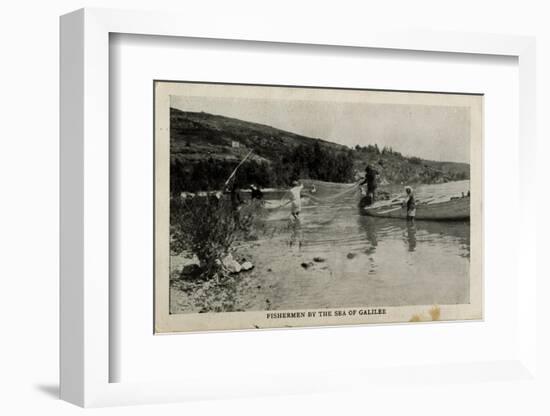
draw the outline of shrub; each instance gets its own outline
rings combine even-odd
[[[210,279],[223,272],[221,260],[228,255],[232,245],[237,238],[246,239],[252,237],[254,232],[259,228],[259,223],[266,212],[261,201],[252,201],[235,207],[228,195],[222,195],[218,197],[212,196],[198,196],[184,199],[172,197],[170,207],[170,232],[171,236],[170,249],[172,255],[178,255],[185,251],[191,251],[199,259],[202,278]]]
[[[203,278],[210,278],[220,272],[221,266],[220,260],[227,255],[231,246],[235,239],[238,226],[238,216],[233,208],[230,200],[224,197],[218,198],[214,196],[207,196],[182,199],[173,198],[171,202],[170,211],[171,240],[170,247],[172,254],[176,255],[186,250],[191,251],[199,260]]]

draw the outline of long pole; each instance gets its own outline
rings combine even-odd
[[[226,181],[225,180],[224,187],[225,187],[233,177],[237,171],[238,169],[250,155],[251,153],[252,155],[253,150],[250,150],[250,151],[241,161],[236,167]]]

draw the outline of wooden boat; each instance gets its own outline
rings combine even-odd
[[[463,197],[441,202],[427,203],[417,203],[416,208],[416,214],[415,218],[419,220],[449,221],[460,220],[468,220],[470,217],[470,197]],[[390,205],[386,204],[375,206],[360,206],[361,213],[368,216],[388,218],[406,218],[406,208],[402,207],[401,204],[395,205]]]

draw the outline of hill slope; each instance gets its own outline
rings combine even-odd
[[[184,112],[171,107],[170,125],[171,155],[176,158],[191,161],[201,160],[210,157],[216,160],[240,160],[250,150],[254,150],[254,158],[257,160],[272,161],[283,154],[295,149],[298,145],[312,146],[316,143],[328,150],[343,151],[348,147],[319,139],[316,139],[277,129],[269,126],[207,113]],[[239,148],[232,147],[233,142],[238,142]]]
[[[381,150],[375,145],[369,145],[364,147],[356,146],[354,154],[354,164],[357,171],[362,170],[367,163],[373,164],[380,173],[383,183],[390,184],[424,184],[441,183],[459,180],[469,179],[470,175],[470,165],[466,163],[462,163],[426,160],[415,157],[410,157],[404,156],[400,153],[389,148],[384,148]]]
[[[357,146],[354,150],[346,146],[277,129],[269,126],[202,112],[186,112],[172,108],[170,113],[171,179],[172,192],[191,191],[206,189],[219,189],[235,167],[249,151],[253,150],[252,155],[240,169],[237,178],[238,186],[256,183],[262,186],[287,186],[292,179],[308,178],[334,182],[352,182],[368,163],[373,164],[380,173],[382,183],[437,183],[469,178],[469,164],[429,161],[414,157],[406,157],[390,149],[379,149],[377,145]]]

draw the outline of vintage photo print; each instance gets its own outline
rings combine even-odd
[[[156,81],[154,86],[155,132],[155,333],[163,333],[437,321],[482,319],[482,194],[483,96],[478,94],[432,93],[326,88]]]

